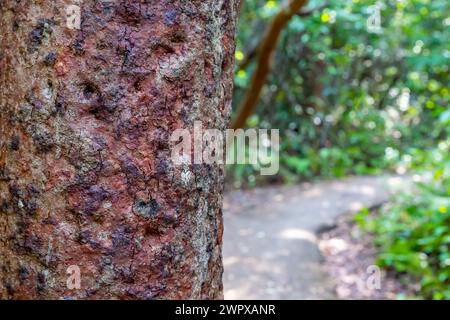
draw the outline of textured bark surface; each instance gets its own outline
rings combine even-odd
[[[0,6],[0,299],[163,299],[192,298],[211,299],[222,297],[222,275],[221,246],[223,225],[221,212],[223,176],[223,166],[206,165],[174,166],[170,159],[169,136],[176,128],[192,128],[194,121],[202,121],[204,128],[225,129],[230,115],[234,50],[235,22],[238,3],[232,0],[123,0],[109,1],[85,0],[81,2],[82,21],[80,30],[70,30],[66,24],[66,8],[77,1],[31,1],[1,0]],[[81,290],[70,290],[67,286],[67,267],[77,265],[81,271]]]

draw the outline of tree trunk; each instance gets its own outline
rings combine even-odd
[[[209,165],[176,166],[171,162],[169,138],[174,129],[193,127],[194,121],[201,121],[205,128],[225,129],[230,115],[237,0],[98,1],[90,0],[28,1],[2,0],[0,7],[0,299],[216,299],[222,297],[222,264],[221,259],[223,166]],[[67,13],[78,3],[81,9],[81,26],[77,30],[67,23]],[[81,288],[70,286],[78,267],[80,271]]]

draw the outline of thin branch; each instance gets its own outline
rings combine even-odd
[[[249,66],[252,61],[258,54],[259,49],[261,45],[260,41],[256,46],[255,46],[245,55],[245,59],[239,64],[238,69],[239,70],[244,70]],[[297,12],[297,16],[302,17],[306,17],[311,16],[314,12],[319,11],[329,6],[329,2],[325,2],[325,3],[319,6],[303,11],[302,9],[298,14]],[[241,5],[242,3],[245,0],[241,0]]]
[[[267,76],[271,67],[271,60],[279,39],[281,32],[288,23],[300,10],[306,4],[307,0],[290,0],[288,4],[282,7],[271,23],[264,36],[258,51],[257,67],[252,77],[250,86],[244,99],[238,109],[238,115],[231,126],[234,129],[242,128],[245,124],[247,119],[253,112],[259,99],[263,87],[266,82]]]

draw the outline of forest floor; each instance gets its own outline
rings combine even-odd
[[[394,176],[382,176],[380,177],[352,177],[341,180],[310,183],[293,186],[272,187],[243,191],[233,191],[226,194],[224,204],[225,231],[224,236],[224,283],[225,299],[290,299],[391,298],[399,285],[387,275],[383,275],[384,285],[381,290],[364,287],[370,275],[366,273],[368,267],[374,264],[374,248],[370,246],[367,238],[355,240],[350,216],[364,208],[376,208],[387,202],[392,194],[405,189],[410,180],[404,177]]]

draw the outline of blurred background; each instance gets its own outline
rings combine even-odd
[[[250,165],[235,165],[228,168],[225,213],[226,226],[224,246],[225,279],[225,298],[299,299],[450,299],[450,106],[449,102],[450,4],[449,0],[386,0],[382,1],[350,0],[345,1],[241,0],[236,58],[233,127],[280,129],[280,170],[276,176],[261,176],[257,167]]]

